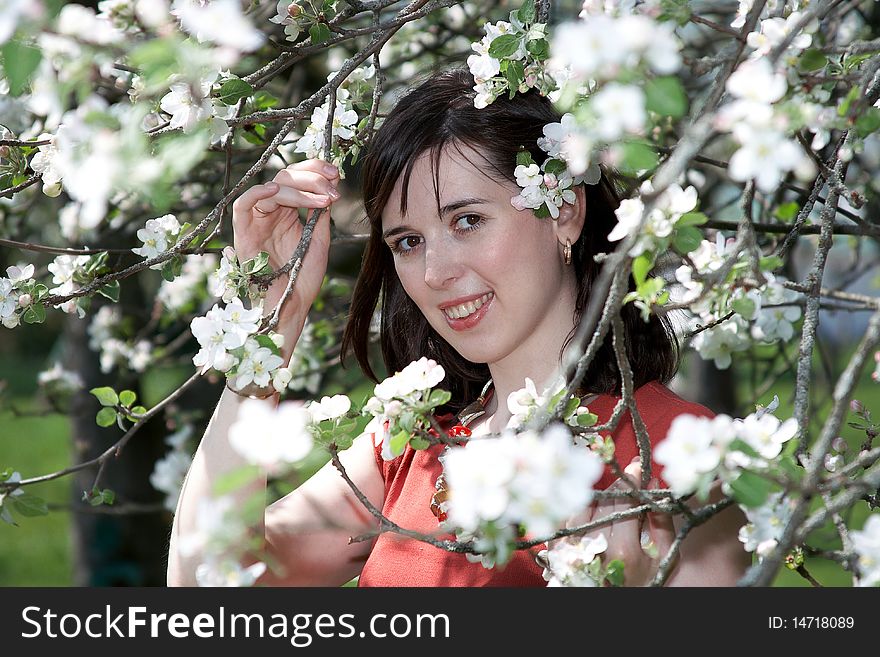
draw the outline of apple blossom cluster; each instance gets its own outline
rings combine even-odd
[[[330,153],[330,162],[339,167],[340,173],[344,175],[342,164],[347,154],[356,157],[362,145],[357,136],[359,120],[356,108],[364,103],[367,90],[370,85],[366,82],[375,76],[375,66],[370,65],[354,69],[337,88],[335,109],[333,115]],[[302,137],[296,143],[294,152],[305,154],[307,158],[323,158],[325,149],[325,133],[329,116],[329,97],[324,103],[313,110],[310,123]],[[328,82],[337,76],[338,72],[334,71],[327,76]]]
[[[215,44],[219,47],[240,53],[253,52],[265,42],[265,35],[242,13],[240,0],[212,0],[206,3],[199,0],[173,0],[171,12],[179,21],[182,29],[196,38],[200,43],[206,41]]]
[[[209,131],[211,144],[218,144],[229,132],[226,120],[234,118],[236,111],[235,103],[227,104],[212,95],[213,90],[219,92],[228,80],[239,80],[227,72],[214,71],[200,78],[197,85],[193,85],[190,81],[180,75],[172,77],[171,90],[160,99],[159,106],[164,113],[170,116],[169,127],[182,129],[184,133],[191,133],[206,125]],[[144,128],[154,127],[150,121],[154,115],[150,115],[146,118]],[[132,81],[135,86],[137,77]]]
[[[65,369],[60,362],[55,362],[50,368],[39,373],[37,377],[37,383],[49,399],[67,398],[85,387],[82,379],[78,373]]]
[[[721,130],[730,130],[739,147],[729,160],[728,172],[733,180],[744,182],[754,180],[758,189],[766,193],[774,191],[788,172],[794,172],[797,177],[806,180],[815,174],[815,166],[807,154],[788,134],[792,126],[787,114],[775,105],[787,94],[788,86],[784,72],[773,68],[768,58],[745,59],[731,75],[726,84],[727,90],[735,100],[721,108],[716,121],[716,127]]]
[[[622,13],[617,17],[606,14],[581,13],[581,20],[564,23],[557,28],[552,44],[550,64],[558,69],[568,69],[572,78],[566,83],[575,87],[585,83],[592,85],[622,79],[627,72],[646,74],[669,75],[675,73],[681,65],[680,44],[674,33],[674,26],[668,23],[660,23],[646,16]]]
[[[7,277],[0,277],[0,322],[7,328],[14,328],[22,322],[31,323],[42,322],[46,312],[40,302],[48,293],[46,286],[38,283],[33,279],[35,269],[33,264],[13,265],[6,268]]]
[[[559,209],[565,203],[574,203],[576,199],[573,188],[581,183],[594,184],[599,183],[601,172],[597,165],[588,166],[581,158],[582,153],[578,149],[577,138],[571,138],[576,127],[572,114],[565,114],[560,121],[548,124],[543,129],[543,136],[537,140],[537,144],[548,156],[539,168],[529,152],[524,150],[518,153],[514,174],[517,184],[524,189],[511,199],[511,203],[517,210],[532,209],[538,218],[552,217],[555,221],[559,216]],[[567,161],[566,156],[578,160],[578,174],[573,174]]]
[[[288,470],[308,455],[314,444],[311,427],[314,420],[309,408],[301,402],[287,401],[281,402],[277,407],[258,400],[245,400],[240,407],[239,415],[229,431],[229,443],[248,463],[259,466],[271,476],[276,476]],[[330,403],[328,410],[337,410]]]
[[[162,254],[176,243],[176,238],[181,232],[181,226],[176,217],[170,213],[157,218],[147,220],[145,226],[137,231],[137,237],[144,245],[131,250],[147,260],[154,258]],[[163,263],[152,264],[151,269],[159,269],[163,268]]]
[[[186,475],[192,463],[193,457],[192,453],[188,448],[188,442],[193,433],[193,427],[190,423],[165,437],[165,443],[170,449],[161,459],[157,460],[149,479],[151,485],[159,491],[165,494],[164,505],[168,511],[175,512],[180,492]]]
[[[152,360],[152,344],[149,340],[141,339],[132,344],[130,340],[122,339],[120,327],[121,323],[121,314],[118,308],[110,305],[104,305],[94,314],[88,328],[89,342],[90,349],[100,354],[100,368],[103,373],[108,373],[115,367],[120,366],[135,372],[144,372]]]
[[[777,545],[794,509],[794,501],[785,497],[780,491],[769,495],[765,503],[755,509],[742,506],[747,518],[747,524],[740,528],[738,538],[743,543],[745,551],[754,552],[760,560],[767,556]]]
[[[53,274],[53,283],[57,286],[48,290],[48,292],[55,295],[67,295],[78,290],[85,274],[85,268],[91,261],[90,256],[81,256],[59,255],[48,266],[49,272]],[[76,314],[80,319],[86,315],[82,304],[76,297],[55,306],[67,314]]]
[[[212,254],[187,255],[183,261],[180,274],[171,280],[164,280],[158,290],[157,296],[167,310],[175,314],[182,315],[194,309],[203,298],[206,287],[213,288],[212,284],[218,269],[218,258]],[[217,293],[213,296],[223,296]]]
[[[654,457],[657,463],[664,466],[663,477],[676,495],[681,496],[696,492],[704,500],[714,480],[720,478],[739,500],[744,469],[753,472],[774,472],[779,465],[776,461],[786,445],[798,433],[798,426],[794,417],[782,422],[765,408],[742,419],[733,419],[726,415],[719,415],[712,419],[686,414],[674,418],[666,437],[654,450]]]
[[[479,109],[485,108],[506,91],[511,98],[518,92],[523,93],[533,88],[543,95],[551,97],[558,87],[557,80],[544,63],[549,53],[546,24],[535,22],[536,12],[534,0],[526,0],[521,8],[510,13],[509,20],[484,24],[485,35],[480,41],[472,44],[471,49],[476,53],[468,57],[467,63],[476,83],[475,90],[474,106]]]
[[[501,437],[470,439],[464,447],[453,447],[441,457],[444,473],[449,489],[449,497],[440,507],[448,516],[443,525],[457,533],[459,540],[470,541],[478,554],[471,560],[479,560],[487,567],[505,563],[513,553],[513,543],[521,529],[534,536],[549,536],[561,526],[567,518],[583,510],[592,500],[594,486],[603,473],[604,465],[598,456],[574,441],[571,432],[561,424],[553,424],[541,433],[526,431],[518,434],[507,430]]]
[[[261,307],[245,309],[240,299],[236,298],[222,309],[216,304],[204,316],[194,318],[191,323],[192,333],[199,343],[200,349],[192,360],[202,375],[211,369],[224,373],[233,389],[240,390],[251,384],[266,388],[271,384],[279,393],[285,390],[290,380],[290,371],[282,366],[284,361],[279,355],[284,336],[275,333],[264,335],[257,334],[262,318]]]
[[[631,235],[638,235],[637,240],[628,253],[633,258],[646,252],[662,253],[673,243],[676,231],[705,222],[705,216],[695,212],[698,201],[697,190],[691,186],[683,189],[677,184],[671,184],[655,199],[651,213],[644,217],[645,205],[639,197],[622,200],[615,212],[618,223],[607,237],[610,242],[619,241]],[[639,189],[639,195],[651,194],[655,191],[650,180],[646,180]]]
[[[506,428],[514,430],[536,420],[539,415],[547,410],[555,408],[565,391],[565,380],[561,377],[539,395],[535,383],[527,376],[524,388],[513,392],[508,396],[507,403],[511,416]],[[599,418],[590,412],[588,408],[580,404],[580,399],[573,397],[569,401],[561,419],[569,426],[576,428],[583,428],[593,426]],[[542,418],[550,419],[545,415],[541,415]]]
[[[549,587],[598,587],[604,581],[603,566],[600,555],[607,550],[608,545],[604,532],[595,537],[570,537],[556,541],[549,549],[540,551],[538,557],[546,563],[542,575]]]
[[[415,449],[428,447],[428,441],[416,435],[417,431],[427,431],[431,428],[429,419],[435,408],[449,401],[451,394],[442,390],[433,390],[446,376],[443,367],[431,359],[423,357],[417,361],[413,361],[402,370],[387,378],[375,386],[373,395],[363,407],[363,413],[374,418],[370,425],[376,428],[374,435],[375,445],[382,444],[381,454],[385,460],[391,460],[402,454],[408,443]]]
[[[741,254],[720,285],[706,288],[702,280],[721,268],[726,259],[733,257],[734,240],[725,238],[719,232],[714,243],[703,239],[698,247],[690,253],[690,264],[681,265],[674,274],[683,291],[682,303],[687,303],[694,317],[690,323],[706,326],[734,311],[734,315],[722,323],[702,331],[695,336],[692,346],[705,360],[713,360],[719,369],[726,369],[732,363],[732,354],[749,348],[753,342],[768,343],[790,340],[794,334],[794,324],[801,318],[802,312],[798,303],[800,294],[783,286],[784,280],[767,271],[761,273],[766,282],[759,284],[744,280],[751,272],[749,262]],[[770,259],[761,265],[771,268],[776,264]]]
[[[197,584],[204,587],[231,586],[241,587],[253,585],[257,578],[265,572],[266,565],[260,561],[243,569],[237,557],[247,543],[248,528],[242,513],[231,496],[223,495],[215,497],[205,496],[200,500],[195,518],[195,527],[180,538],[179,550],[184,557],[196,555],[201,556],[201,562],[195,572]]]
[[[162,175],[163,158],[150,157],[145,135],[141,134],[139,128],[145,109],[137,106],[110,105],[98,95],[91,95],[75,109],[63,114],[55,134],[41,133],[37,138],[51,142],[39,147],[39,151],[32,157],[30,166],[41,175],[44,195],[56,198],[63,190],[80,205],[79,218],[81,226],[86,229],[94,228],[105,218],[110,198],[115,190],[142,190],[148,187]]]
[[[876,586],[880,585],[880,516],[873,514],[867,520],[861,530],[856,530],[850,533],[853,544],[853,549],[858,558],[859,577],[857,583],[860,587]]]

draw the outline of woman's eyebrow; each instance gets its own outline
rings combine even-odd
[[[441,215],[444,215],[466,206],[486,204],[491,202],[488,200],[474,197],[457,200],[446,205],[441,208]],[[402,225],[389,229],[383,233],[382,238],[384,240],[399,234],[413,230],[409,225]]]

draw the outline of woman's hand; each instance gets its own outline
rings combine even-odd
[[[336,167],[321,160],[314,159],[291,165],[278,172],[272,182],[251,187],[233,203],[234,248],[241,262],[254,257],[261,251],[269,253],[269,264],[276,270],[286,264],[299,244],[303,231],[298,209],[328,208],[321,215],[313,233],[308,251],[290,298],[286,301],[282,318],[300,317],[303,321],[318,293],[326,271],[330,238],[330,207],[339,197],[338,189],[339,173]],[[264,305],[264,313],[269,314],[281,299],[289,278],[283,275],[274,280],[267,293]]]
[[[657,572],[661,559],[666,555],[674,539],[675,533],[671,514],[648,512],[644,523],[640,522],[639,516],[613,523],[585,533],[584,536],[595,538],[604,533],[608,544],[606,551],[600,555],[605,564],[616,559],[624,562],[624,586],[645,586],[649,584]],[[606,516],[631,509],[639,505],[638,500],[628,497],[605,498],[592,504],[585,512],[570,520],[568,526],[583,525],[600,519]],[[636,458],[624,471],[636,487],[640,485],[641,475],[640,462]],[[607,490],[626,490],[631,487],[618,478]],[[655,478],[649,482],[648,489],[657,488],[659,483]],[[646,540],[644,549],[642,538],[644,532]]]

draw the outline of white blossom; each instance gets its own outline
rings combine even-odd
[[[699,491],[704,495],[721,465],[725,449],[734,437],[734,424],[729,416],[719,415],[712,419],[686,414],[674,418],[666,437],[654,450],[654,457],[657,463],[664,466],[663,477],[675,494],[680,496]]]
[[[779,493],[772,493],[763,505],[757,508],[751,508],[741,507],[745,513],[748,520],[747,524],[740,528],[738,536],[747,551],[754,552],[761,558],[765,557],[776,547],[784,529],[793,512],[793,502]]]
[[[444,505],[448,515],[447,525],[480,535],[490,522],[499,527],[521,523],[535,535],[549,535],[567,518],[583,510],[592,498],[593,486],[600,478],[604,469],[601,459],[590,450],[575,444],[569,431],[559,424],[553,424],[541,434],[529,431],[518,434],[508,431],[499,438],[472,439],[463,447],[452,447],[443,459],[444,471],[448,483],[450,498]]]
[[[243,52],[250,52],[260,47],[265,39],[263,33],[256,29],[248,18],[242,15],[240,0],[213,0],[209,3],[204,3],[199,0],[174,0],[171,11],[179,20],[184,30],[193,35],[201,42],[207,41]]]
[[[252,586],[256,581],[266,570],[266,563],[258,562],[243,568],[238,561],[227,558],[210,558],[197,566],[195,575],[198,586],[203,587],[245,587]]]
[[[797,422],[793,417],[783,422],[772,414],[766,413],[759,417],[752,415],[748,416],[738,425],[737,432],[739,437],[758,452],[764,459],[773,459],[780,454],[785,443],[791,439],[797,434],[798,428]]]
[[[263,347],[256,348],[252,351],[248,351],[246,344],[245,354],[238,366],[233,386],[239,390],[252,383],[262,387],[267,387],[270,383],[273,372],[283,364],[283,359],[272,352],[269,348]]]
[[[600,533],[597,537],[582,536],[574,540],[566,539],[557,541],[548,550],[542,551],[549,566],[543,570],[542,576],[548,582],[547,587],[597,587],[599,582],[589,573],[588,568],[596,557],[607,550],[608,544],[604,533]]]
[[[313,445],[313,439],[308,427],[311,417],[304,405],[296,402],[282,402],[274,409],[271,404],[258,400],[245,400],[240,407],[239,414],[234,424],[229,428],[229,444],[251,464],[262,466],[270,475],[277,475],[309,454]]]
[[[880,516],[873,514],[867,520],[861,530],[855,530],[850,533],[853,545],[853,549],[858,558],[858,563],[860,574],[857,585],[864,587],[880,585]]]
[[[295,152],[305,153],[308,158],[322,157],[324,148],[324,134],[328,118],[328,106],[326,102],[313,110],[310,124],[307,128],[305,134],[297,141]],[[354,136],[354,132],[358,119],[357,113],[352,109],[347,109],[343,103],[337,102],[333,117],[332,136],[344,139],[349,139]]]
[[[348,412],[351,407],[351,400],[345,395],[335,395],[331,397],[325,396],[319,401],[312,401],[307,407],[312,416],[313,422],[318,422],[330,419],[335,419],[344,415]]]
[[[613,141],[618,139],[626,133],[639,134],[643,131],[646,118],[645,101],[644,91],[633,85],[624,85],[616,83],[609,83],[592,96],[590,102],[591,108],[597,113],[597,124],[596,129],[599,137],[607,141]]]

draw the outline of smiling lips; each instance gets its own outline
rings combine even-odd
[[[476,325],[480,321],[487,311],[491,301],[494,297],[494,293],[490,292],[454,305],[449,305],[441,308],[451,328],[455,330],[463,330],[471,328]]]

